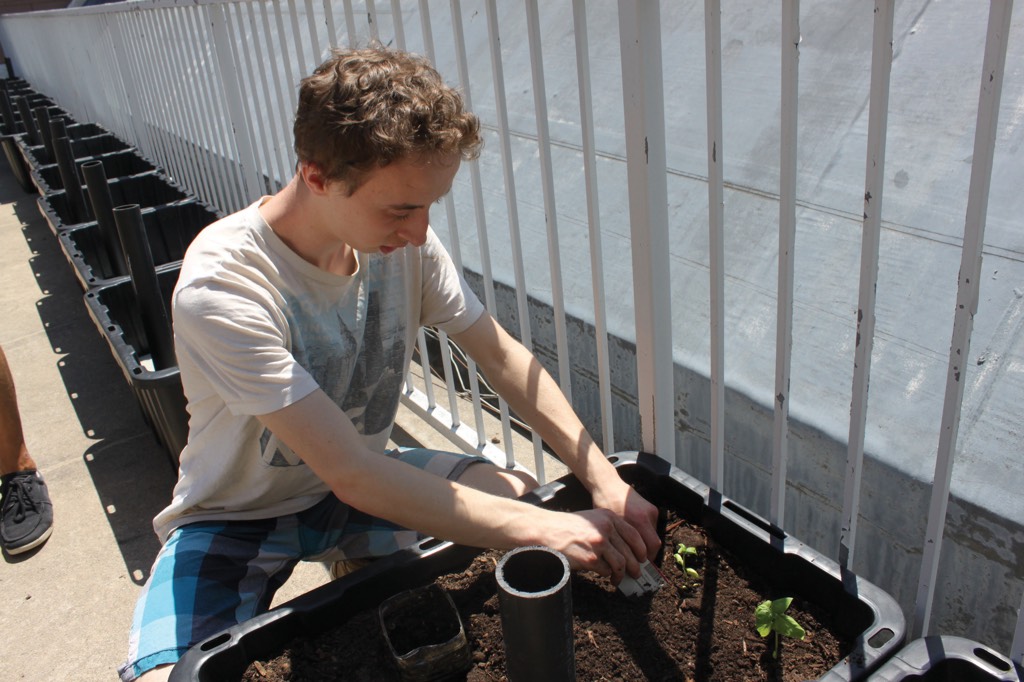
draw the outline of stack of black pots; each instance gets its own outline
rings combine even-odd
[[[145,418],[175,467],[187,437],[187,412],[173,346],[169,312],[170,296],[177,279],[184,253],[198,232],[224,214],[195,197],[134,147],[96,123],[81,123],[19,78],[0,79],[0,143],[13,173],[24,192],[38,194],[38,207],[57,240],[84,293],[85,304],[101,335],[105,338],[136,397]]]

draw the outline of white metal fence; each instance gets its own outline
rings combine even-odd
[[[737,100],[722,66],[734,71],[737,36],[723,32],[723,4],[732,31],[743,14],[769,33],[779,60],[773,186],[753,183],[741,189],[777,203],[776,246],[759,261],[776,266],[774,388],[763,403],[772,405],[768,438],[761,449],[769,453],[768,519],[789,531],[801,512],[786,508],[793,494],[790,409],[802,399],[793,384],[794,312],[799,303],[800,214],[809,208],[802,158],[800,114],[817,93],[801,86],[801,18],[815,20],[831,9],[801,10],[800,3],[693,2],[664,5],[646,0],[544,3],[453,0],[449,2],[145,0],[131,3],[1,17],[0,38],[18,73],[81,120],[99,122],[132,143],[196,194],[225,211],[234,211],[287,182],[294,168],[290,129],[298,82],[335,46],[380,41],[425,54],[454,82],[486,123],[485,156],[465,167],[435,222],[458,264],[477,272],[486,305],[531,347],[540,325],[551,342],[551,369],[577,406],[588,402],[596,437],[607,449],[645,449],[674,462],[687,462],[686,428],[680,429],[679,356],[707,350],[694,369],[706,377],[706,429],[700,431],[702,472],[711,486],[728,494],[743,471],[729,442],[729,394],[725,366],[734,272],[726,268],[731,223],[724,198],[743,183],[726,179]],[[981,72],[973,71],[976,105],[962,235],[949,238],[961,251],[940,417],[929,422],[937,440],[928,508],[919,510],[925,532],[907,554],[921,553],[910,621],[914,637],[932,631],[954,462],[956,458],[973,326],[984,278],[982,252],[1023,262],[1021,242],[986,246],[985,231],[998,144],[1020,142],[1024,87],[1015,80],[1009,105],[1001,101],[1013,24],[1010,0],[995,0],[960,11],[988,22],[971,47],[980,55]],[[823,550],[890,590],[894,581],[863,556],[857,521],[865,519],[865,455],[871,440],[868,386],[876,351],[880,253],[886,228],[883,197],[893,174],[886,171],[895,24],[918,27],[928,2],[897,10],[895,0],[879,0],[846,9],[866,31],[869,76],[862,185],[846,184],[842,190],[861,205],[850,211],[859,227],[859,278],[850,270],[834,278],[855,300],[855,342],[833,360],[851,380],[845,462],[835,465],[842,489],[810,491],[840,501],[838,537],[825,540]],[[699,268],[706,272],[707,310],[693,318],[704,330],[700,349],[683,348],[678,325],[691,301],[674,294],[678,226],[669,181],[688,176],[706,185],[707,205],[689,239],[703,248]],[[485,432],[480,380],[470,360],[463,369],[476,414],[474,427],[460,422],[458,374],[447,351],[441,355],[447,395],[439,399],[431,382],[408,388],[405,403],[462,446],[512,465]],[[678,140],[665,121],[679,107],[678,80],[696,64],[673,61],[678,45],[662,42],[681,23],[703,18],[703,91],[684,94],[705,107],[687,110],[706,129],[705,168],[680,168],[680,148],[702,151],[695,140]],[[1019,518],[1008,523],[1017,530],[996,541],[1006,553],[1013,604],[995,604],[988,624],[964,617],[963,636],[998,639],[1019,664],[1024,653],[1024,626],[1019,614],[1022,545]],[[609,340],[617,334],[635,346],[635,369],[617,366]],[[573,354],[584,344],[592,356],[590,385],[580,380]],[[504,403],[497,403],[505,444],[512,441],[513,422]],[[425,377],[431,376],[426,333],[419,337]],[[495,287],[510,287],[515,300],[503,310]],[[815,53],[843,61],[840,42]],[[1017,439],[1008,458],[1021,469],[1023,448]],[[543,477],[542,444],[534,437],[535,467]],[[625,412],[620,387],[636,380]],[[906,523],[897,510],[874,524]],[[584,320],[585,340],[569,325],[569,320]],[[956,607],[947,602],[944,623],[956,621]],[[1010,76],[1021,79],[1020,61],[1010,64]],[[934,145],[923,128],[915,144]],[[442,333],[435,348],[449,348]]]

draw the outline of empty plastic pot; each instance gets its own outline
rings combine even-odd
[[[464,677],[471,664],[469,645],[460,615],[448,593],[433,583],[399,593],[382,602],[377,611],[383,634],[403,682],[432,682]]]
[[[149,342],[149,347],[154,368],[158,370],[176,366],[171,321],[161,291],[139,204],[117,206],[113,211],[117,231],[123,248],[143,327]]]
[[[112,200],[107,177],[101,160],[91,160],[82,164],[80,168],[85,179],[94,215],[104,247],[101,251],[101,264],[105,256],[107,271],[117,275],[129,274],[114,217]]]

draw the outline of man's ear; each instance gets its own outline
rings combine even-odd
[[[318,164],[310,162],[300,162],[299,167],[299,172],[304,182],[311,192],[315,194],[321,195],[326,193],[329,182],[325,174]]]

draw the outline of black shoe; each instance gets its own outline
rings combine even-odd
[[[14,555],[29,551],[44,543],[52,533],[53,516],[52,507],[45,482],[37,470],[17,471],[0,478],[0,545],[9,554]]]

